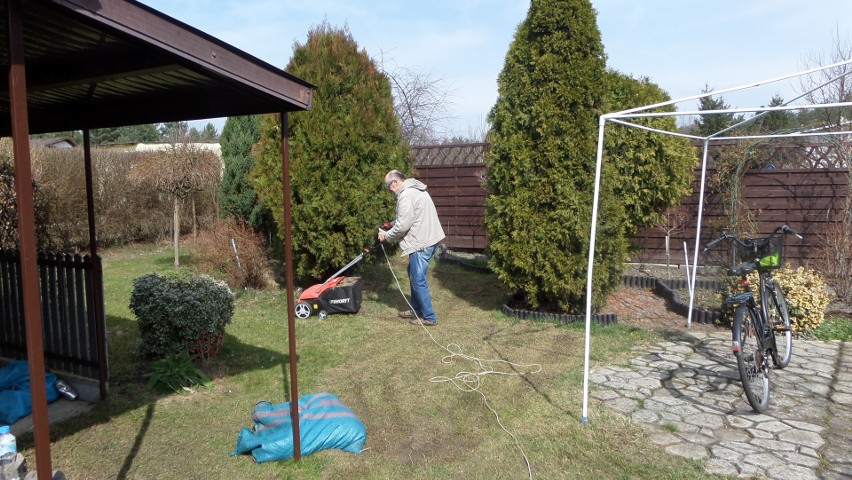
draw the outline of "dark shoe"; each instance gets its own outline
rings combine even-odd
[[[399,311],[398,314],[399,317],[405,319],[416,319],[417,317],[415,313],[412,310],[408,309],[410,310]]]
[[[433,326],[437,323],[435,322],[431,322],[423,319],[416,318],[412,319],[411,319],[409,323],[413,325],[418,325]]]

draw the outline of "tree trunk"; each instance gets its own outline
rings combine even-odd
[[[173,236],[174,258],[174,265],[179,267],[179,238],[180,232],[179,209],[179,200],[177,196],[174,196],[174,205],[173,228]]]
[[[192,225],[193,239],[197,238],[197,224],[196,207],[196,203],[194,195],[192,198],[192,217],[193,221]]]

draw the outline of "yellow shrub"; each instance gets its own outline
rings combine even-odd
[[[830,296],[826,290],[822,276],[815,271],[799,267],[794,270],[787,265],[775,273],[774,277],[785,293],[792,325],[793,331],[798,332],[815,328],[821,324],[824,319],[824,313],[831,300]]]
[[[790,268],[789,264],[785,264],[783,268],[774,272],[773,277],[784,292],[787,303],[793,331],[798,332],[815,328],[821,324],[824,319],[824,312],[831,300],[821,276],[813,270],[808,270],[801,266],[796,269]],[[748,280],[757,301],[760,301],[758,289],[759,281],[758,272],[748,274]],[[740,293],[744,291],[740,277],[734,277],[729,283],[729,294]],[[726,312],[730,315],[734,312]]]

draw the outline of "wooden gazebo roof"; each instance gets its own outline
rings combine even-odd
[[[29,134],[82,130],[86,139],[90,129],[150,123],[192,120],[262,113],[280,113],[285,128],[281,146],[283,167],[285,236],[289,236],[289,187],[286,112],[311,109],[313,85],[134,0],[0,0],[0,62],[7,74],[0,79],[0,136],[12,136],[14,146],[24,312],[30,368],[37,470],[39,479],[51,477],[50,440],[45,396],[43,352],[33,220]],[[292,395],[297,398],[292,311],[289,307]],[[85,141],[87,190],[91,190],[91,167],[88,141]],[[95,240],[93,210],[89,193],[90,236]],[[292,299],[292,271],[287,272],[287,289]],[[292,265],[290,248],[285,249],[285,264]],[[98,242],[92,241],[93,254]]]
[[[30,133],[39,133],[242,115],[263,112],[292,111],[310,109],[312,85],[241,51],[215,38],[135,1],[93,0],[22,0],[22,7]],[[0,136],[11,134],[8,78],[0,79]],[[0,49],[0,62],[7,71],[10,63],[8,47]],[[9,23],[4,21],[0,23],[0,41],[7,43]],[[8,0],[1,0],[3,14],[7,11]]]

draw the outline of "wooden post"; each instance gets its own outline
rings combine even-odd
[[[46,480],[52,477],[48,411],[46,393],[43,336],[39,292],[32,178],[29,138],[29,126],[23,38],[23,16],[21,10],[21,0],[8,0],[9,66],[9,89],[15,173],[20,258],[28,366],[29,370],[36,457],[36,469],[39,480]]]
[[[284,241],[285,265],[285,279],[287,295],[287,307],[289,342],[291,418],[293,429],[294,461],[299,461],[301,456],[298,402],[297,358],[294,302],[295,304],[293,268],[291,213],[291,190],[289,166],[289,133],[287,112],[282,112],[280,116],[281,126],[281,148],[282,164]]]
[[[107,373],[106,343],[105,320],[103,308],[103,282],[102,267],[98,253],[94,205],[92,160],[89,129],[84,129],[83,133],[84,145],[84,161],[86,182],[88,223],[91,261],[92,259],[93,313],[95,321],[96,344],[98,359],[99,389],[101,401],[106,399]]]

